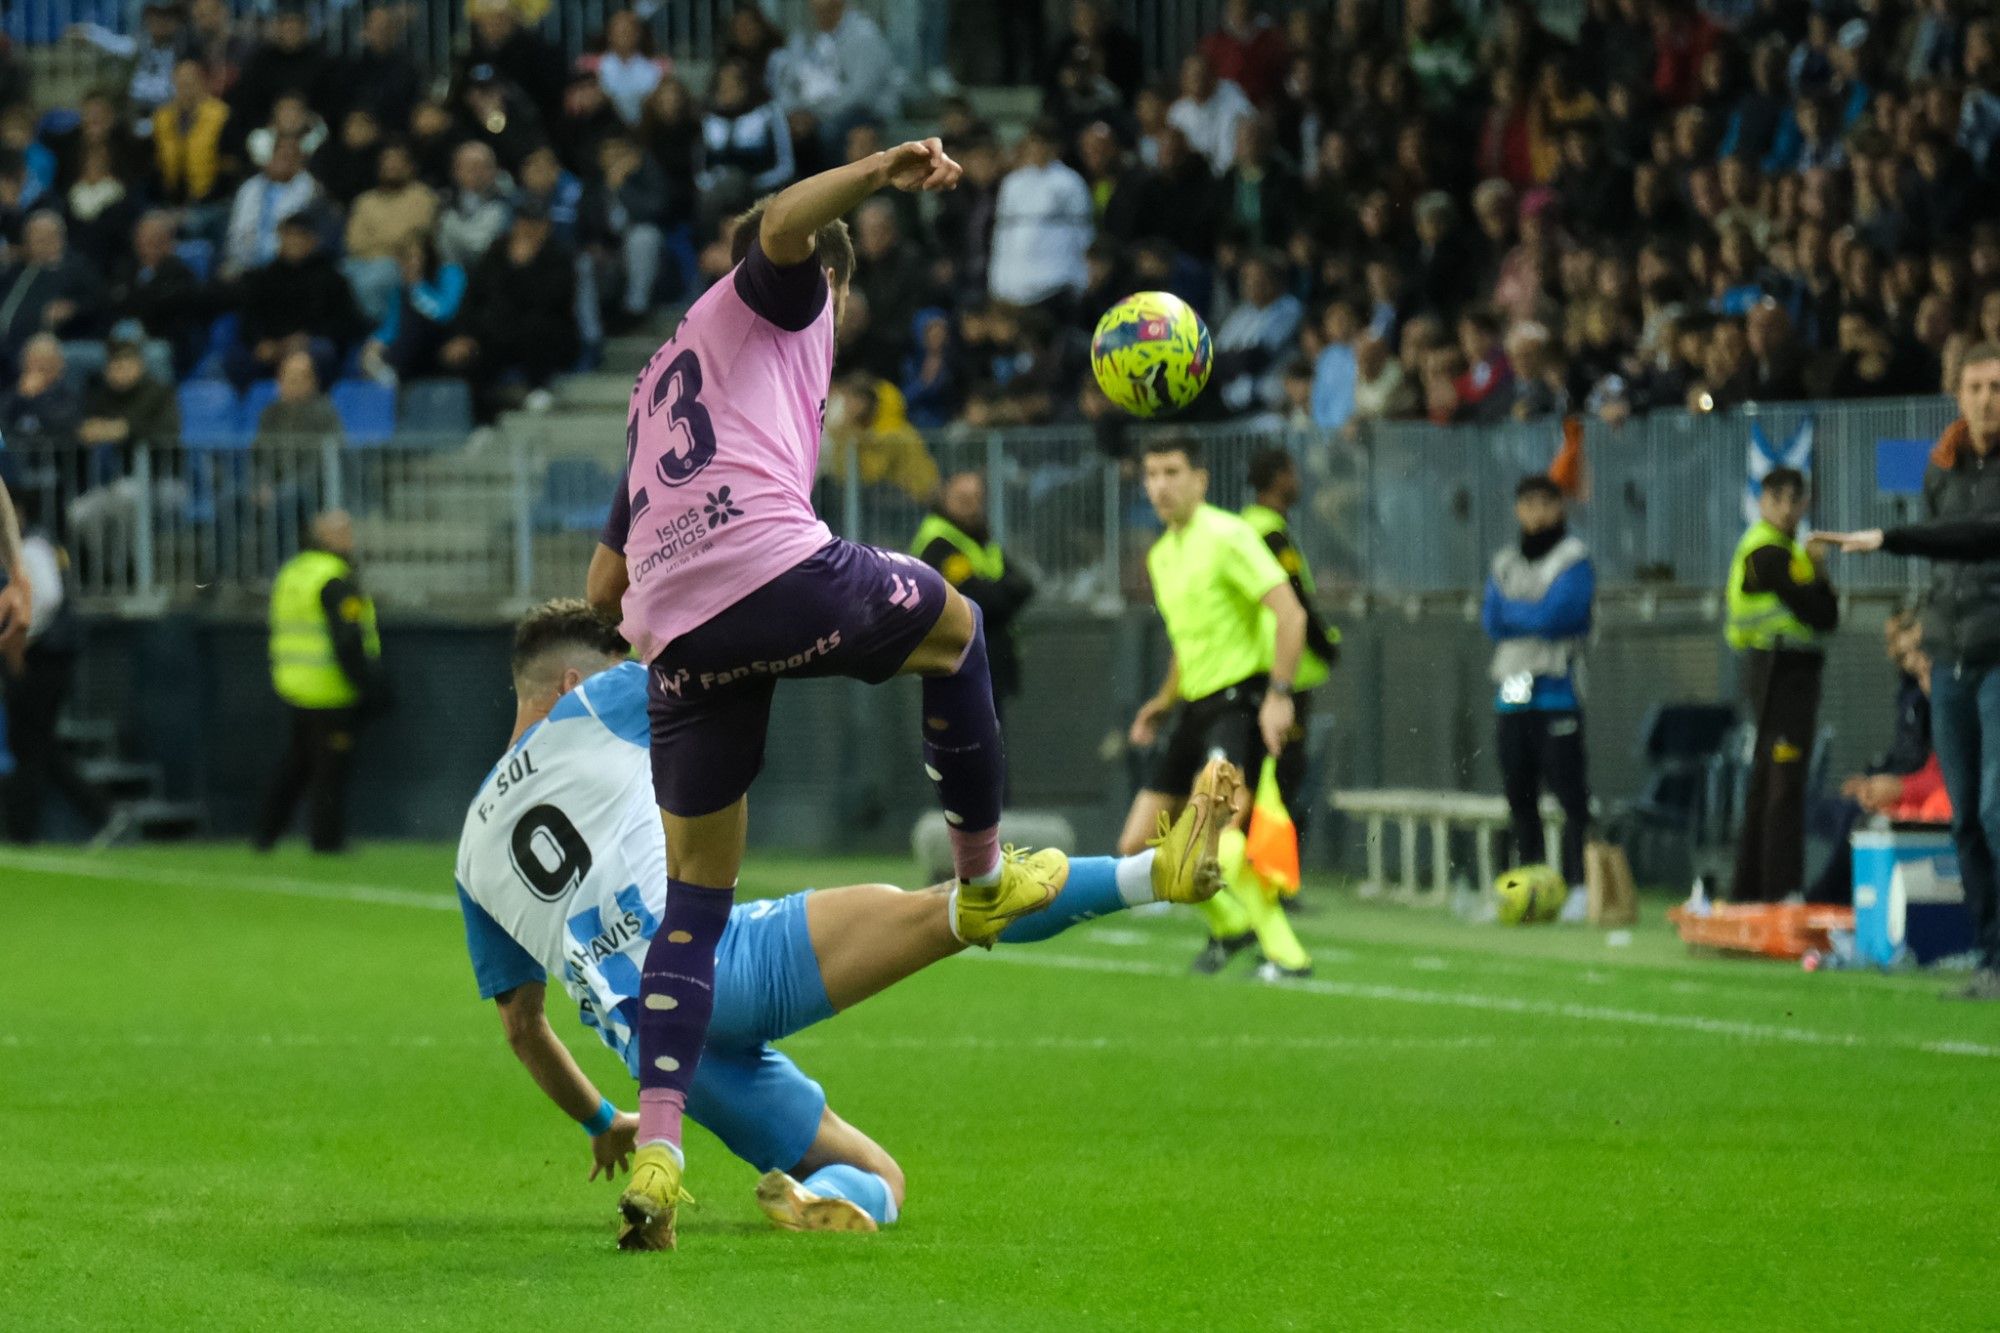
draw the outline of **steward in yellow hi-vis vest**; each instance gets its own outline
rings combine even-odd
[[[995,706],[1004,713],[1004,701],[1019,692],[1020,668],[1012,622],[1036,591],[1031,580],[1017,568],[1010,568],[998,543],[991,540],[984,478],[978,472],[962,471],[944,479],[934,509],[923,520],[911,544],[911,553],[940,572],[946,581],[980,609],[986,634]]]
[[[1278,561],[1306,613],[1306,639],[1294,685],[1295,723],[1275,767],[1280,795],[1303,841],[1309,826],[1313,801],[1305,790],[1308,756],[1306,744],[1314,689],[1327,681],[1338,651],[1340,631],[1327,625],[1313,608],[1315,585],[1310,566],[1291,538],[1287,513],[1301,498],[1301,482],[1294,462],[1287,450],[1272,447],[1251,458],[1248,480],[1256,499],[1241,511],[1241,515]],[[1276,615],[1266,608],[1261,617],[1261,631],[1267,656],[1275,653]]]
[[[1742,693],[1758,731],[1730,893],[1734,901],[1778,901],[1804,888],[1805,802],[1816,729],[1823,665],[1822,637],[1838,626],[1838,601],[1823,569],[1796,539],[1810,499],[1806,479],[1796,470],[1778,467],[1765,477],[1759,503],[1760,518],[1743,537],[1732,560],[1727,590],[1726,640],[1742,654]]]
[[[340,851],[345,841],[345,795],[356,732],[362,719],[385,701],[379,666],[380,644],[374,604],[360,589],[352,567],[353,533],[351,518],[335,510],[314,519],[310,544],[282,567],[273,583],[269,616],[269,654],[274,689],[291,714],[287,749],[267,793],[254,845],[268,850],[283,834],[301,797],[308,797],[310,843],[316,852]]]

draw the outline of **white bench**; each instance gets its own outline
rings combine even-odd
[[[1359,888],[1363,897],[1391,894],[1398,900],[1443,905],[1449,900],[1450,872],[1449,838],[1454,827],[1470,828],[1475,839],[1478,892],[1487,893],[1496,876],[1495,836],[1511,823],[1506,799],[1498,795],[1421,789],[1336,790],[1328,799],[1332,808],[1367,820],[1368,877]],[[1385,821],[1398,822],[1400,839],[1400,881],[1392,885],[1386,875],[1383,837]],[[1564,814],[1552,796],[1544,795],[1540,806],[1547,846],[1551,852],[1559,846]],[[1419,825],[1429,825],[1433,861],[1430,893],[1421,891],[1417,874]]]

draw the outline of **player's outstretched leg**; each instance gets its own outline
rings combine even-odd
[[[782,1171],[767,1171],[756,1184],[756,1199],[761,1210],[776,1227],[793,1231],[873,1232],[896,1219],[896,1205],[886,1183],[879,1176],[848,1164],[834,1164],[819,1169],[802,1182]]]
[[[922,688],[922,738],[926,772],[937,789],[947,823],[957,881],[954,900],[954,928],[963,942],[987,946],[1015,918],[1048,905],[1062,886],[1066,860],[1060,852],[1002,853],[999,834],[1005,763],[981,614],[975,605],[952,592],[939,625],[943,632],[969,614],[971,627],[960,656],[947,673],[925,673]]]

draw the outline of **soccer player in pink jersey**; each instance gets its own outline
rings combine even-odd
[[[846,676],[878,684],[902,673],[922,676],[922,751],[950,830],[956,867],[950,920],[960,940],[988,946],[1015,918],[1049,904],[1068,874],[1061,852],[1003,852],[998,837],[1004,762],[979,611],[929,567],[910,557],[836,539],[811,507],[835,337],[855,261],[843,216],[880,189],[951,190],[961,171],[935,138],[901,145],[797,183],[744,215],[734,233],[735,268],[702,296],[638,378],[628,416],[626,475],[588,574],[588,601],[623,614],[621,630],[647,664],[653,781],[668,844],[666,910],[644,959],[638,1019],[640,1122],[631,1182],[620,1200],[623,1248],[671,1249],[682,1178],[681,1119],[712,1011],[715,947],[727,923],[744,850],[748,789],[761,766],[771,701],[778,677]]]

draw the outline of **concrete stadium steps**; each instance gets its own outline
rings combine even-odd
[[[473,518],[463,511],[458,518],[400,518],[366,515],[355,518],[356,545],[366,554],[366,581],[376,600],[403,606],[446,606],[463,597],[502,598],[513,590],[513,528],[510,505],[501,503],[487,516]]]
[[[118,725],[109,718],[66,715],[57,719],[56,738],[75,758],[78,775],[111,803],[111,815],[91,839],[92,847],[106,847],[135,838],[150,841],[192,837],[203,831],[207,825],[206,807],[198,801],[178,800],[167,795],[165,776],[160,764],[130,760],[121,753]]]
[[[583,532],[537,532],[532,539],[532,568],[528,594],[532,601],[580,595],[589,563],[597,541],[595,534]]]
[[[650,349],[636,356],[630,351],[613,352],[607,345],[605,365],[622,365],[631,362],[631,371],[623,372],[608,369],[567,377],[558,390],[558,407],[543,416],[543,420],[573,414],[589,414],[594,418],[611,414],[621,423],[627,410],[635,377],[652,353]]]

